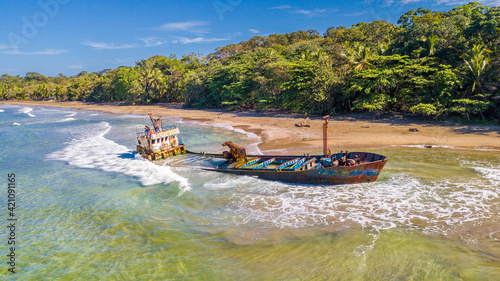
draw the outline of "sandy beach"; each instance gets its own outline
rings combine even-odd
[[[370,114],[350,114],[330,117],[328,134],[329,138],[329,146],[332,151],[386,146],[417,145],[446,146],[481,149],[500,149],[500,126],[469,125],[447,122],[440,122],[430,119],[404,118],[400,116],[384,117],[380,120],[373,119]],[[304,116],[269,112],[264,113],[254,112],[228,112],[220,110],[205,110],[183,109],[179,104],[151,105],[128,105],[94,104],[80,102],[34,101],[0,101],[1,103],[31,106],[44,106],[63,107],[81,110],[90,110],[120,114],[143,114],[152,113],[158,116],[169,117],[175,116],[184,120],[195,120],[206,123],[217,124],[223,124],[255,133],[263,139],[259,147],[263,152],[284,149],[291,150],[299,153],[314,152],[320,152],[322,148],[322,128],[324,121],[322,117],[312,117],[309,123],[311,127],[299,127],[295,125],[304,120]],[[417,129],[414,133],[409,129]],[[273,153],[279,154],[279,150]]]

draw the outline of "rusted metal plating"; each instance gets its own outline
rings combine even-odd
[[[161,117],[155,118],[152,113],[148,114],[152,123],[153,127],[145,126],[144,132],[137,132],[137,152],[150,160],[165,158],[176,155],[186,153],[185,147],[178,138],[179,130],[176,126],[164,126]]]

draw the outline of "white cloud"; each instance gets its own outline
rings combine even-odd
[[[402,4],[408,4],[422,2],[427,0],[402,0],[401,3]],[[390,1],[385,1],[385,4],[388,5],[393,3],[393,1],[388,0]],[[439,3],[439,0],[438,1]]]
[[[468,3],[472,1],[468,1],[450,0],[438,0],[434,3],[437,5],[443,4],[444,5],[463,5]],[[482,3],[486,5],[489,2],[495,2],[493,1],[479,1]],[[410,0],[411,1],[407,3],[419,2],[421,1],[412,0],[414,1],[412,1]]]
[[[438,0],[434,1],[426,0],[382,0],[383,4],[380,5],[383,7],[387,7],[395,5],[403,6],[412,4],[421,3],[423,4],[424,2],[434,6],[439,5],[464,5],[472,1],[470,0]],[[496,6],[500,5],[500,0],[485,0],[481,1],[478,1],[483,4],[491,7],[492,6]],[[365,0],[363,4],[367,4],[370,5],[375,1],[371,0]]]
[[[314,16],[323,14],[327,12],[327,10],[325,9],[320,9],[308,10],[298,9],[292,12],[295,13],[310,16]]]
[[[168,23],[156,28],[157,30],[166,31],[186,31],[191,33],[200,34],[208,33],[208,29],[206,28],[210,23],[211,22],[203,21],[186,21],[184,22]]]
[[[71,65],[69,66],[68,67],[68,68],[73,69],[82,69],[85,67],[81,65]]]
[[[149,37],[145,38],[139,38],[140,41],[141,39],[144,43],[145,44],[144,47],[150,47],[159,46],[167,43],[167,42],[155,37]]]
[[[220,41],[225,41],[230,39],[228,38],[208,38],[200,37],[192,38],[182,37],[176,37],[175,36],[176,40],[173,40],[172,43],[180,43],[184,44],[195,43],[208,43]]]
[[[308,10],[302,9],[288,5],[282,5],[274,7],[268,9],[287,10],[288,13],[294,14],[297,14],[304,15],[308,17],[312,17],[324,15],[330,12],[338,11],[338,9],[316,9]]]
[[[387,7],[391,6],[394,2],[394,0],[385,0],[383,5],[381,6],[383,7]]]
[[[255,34],[260,32],[258,31],[260,30],[253,29],[249,29],[250,32]]]
[[[134,44],[126,44],[116,45],[115,43],[95,42],[84,42],[80,44],[88,46],[95,48],[99,50],[106,49],[122,49],[133,48],[138,47]]]
[[[0,44],[0,50],[6,49],[10,49],[11,47],[11,46],[3,44]]]
[[[16,55],[55,55],[68,52],[67,50],[55,49],[48,49],[43,51],[27,52],[20,51],[16,49],[10,49],[12,50],[7,50],[2,52],[3,54]]]

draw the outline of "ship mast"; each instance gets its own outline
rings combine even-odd
[[[329,115],[325,115],[327,116],[324,116],[325,123],[323,125],[323,154],[325,157],[329,157],[328,144],[328,121]]]
[[[153,125],[154,131],[156,132],[160,132],[162,128],[162,121],[160,117],[156,119],[152,113],[150,113],[148,114],[150,118]]]

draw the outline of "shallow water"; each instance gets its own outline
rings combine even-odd
[[[135,130],[150,121],[142,116],[119,115],[45,107],[32,107],[0,105],[1,169],[6,184],[6,173],[15,173],[18,187],[16,215],[18,219],[16,275],[8,273],[5,254],[0,276],[23,280],[87,280],[91,279],[158,280],[172,279],[191,280],[383,280],[391,279],[500,280],[500,152],[444,148],[398,147],[375,148],[370,151],[387,155],[390,159],[377,182],[357,185],[325,186],[294,185],[198,170],[186,167],[179,168],[151,163],[135,155]],[[258,136],[226,127],[215,127],[177,120],[182,139],[189,149],[197,151],[220,152],[222,142],[229,140],[250,147],[252,153],[258,153]],[[8,251],[7,238],[0,243],[4,253]],[[8,213],[5,209],[1,214],[5,225]],[[3,227],[0,237],[9,236]]]

